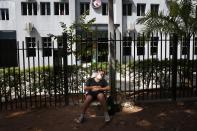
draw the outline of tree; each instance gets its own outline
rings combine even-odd
[[[141,18],[140,17],[137,21],[137,24],[143,24],[145,25],[145,29],[143,31],[148,35],[152,32],[156,32],[173,33],[177,34],[179,37],[179,38],[183,39],[187,46],[187,51],[188,61],[189,59],[190,39],[193,34],[197,32],[197,16],[195,7],[191,0],[170,0],[166,2],[169,9],[168,13],[166,14],[165,15],[162,11],[158,14],[157,12],[148,12],[145,17]]]
[[[197,32],[197,18],[195,12],[196,12],[195,7],[192,3],[192,1],[190,0],[171,0],[167,2],[169,10],[170,11],[166,14],[165,15],[162,11],[158,14],[157,12],[148,12],[145,17],[141,18],[140,17],[137,21],[137,24],[143,24],[145,25],[145,29],[143,31],[147,34],[151,33],[152,31],[159,32],[171,33],[175,33],[179,35],[187,34],[188,36],[186,37],[191,37],[192,33]]]
[[[177,72],[177,46],[178,40],[185,40],[183,41],[187,46],[187,60],[189,64],[190,54],[189,52],[190,48],[190,39],[193,34],[197,32],[197,17],[195,7],[191,0],[167,0],[167,5],[169,9],[168,13],[164,14],[163,12],[158,13],[156,12],[148,12],[145,17],[141,18],[140,17],[137,21],[138,24],[144,24],[145,26],[144,30],[143,30],[148,37],[150,33],[155,32],[173,33],[177,37],[174,37],[173,42],[173,69],[172,73],[173,82],[173,86],[175,89],[173,93],[174,95],[175,100],[176,98],[176,92]],[[191,74],[187,74],[183,76],[185,76],[189,78]]]

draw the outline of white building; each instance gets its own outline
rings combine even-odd
[[[49,63],[53,63],[53,51],[46,51],[46,56],[49,55],[48,59],[42,59],[44,52],[42,48],[52,47],[52,42],[48,35],[48,34],[61,35],[62,33],[62,29],[59,22],[64,22],[68,26],[72,24],[81,14],[87,10],[89,10],[89,14],[87,19],[96,18],[95,26],[102,32],[107,32],[108,18],[108,11],[107,0],[101,0],[102,2],[101,7],[94,9],[92,6],[91,0],[0,0],[0,49],[2,53],[0,57],[0,61],[3,61],[3,63],[13,64],[17,60],[16,53],[17,52],[13,53],[15,48],[7,43],[14,43],[13,40],[18,41],[20,48],[23,48],[22,42],[24,41],[24,48],[30,48],[34,47],[37,48],[41,48],[39,52],[29,50],[29,54],[27,52],[19,51],[20,60],[20,65],[28,66],[33,64],[37,65],[41,65]],[[114,20],[117,28],[115,32],[125,35],[125,34],[133,31],[138,33],[144,27],[141,25],[136,25],[136,19],[142,17],[150,10],[167,12],[166,0],[114,0]],[[118,51],[121,46],[117,46],[117,50],[116,54],[118,59],[125,56],[126,59],[132,58],[134,57],[142,59],[142,56],[136,53],[134,55],[134,50],[138,50],[136,45],[135,48],[130,48],[135,46],[133,42],[131,45],[127,46],[123,45],[122,51]],[[160,50],[162,50],[165,46],[165,44],[158,44],[158,40],[156,40],[158,45],[156,45],[158,55],[154,56],[162,59],[165,58],[165,54],[161,54]],[[145,50],[152,48],[145,44],[145,48],[144,55],[145,59],[152,57],[152,53]],[[71,56],[68,61],[71,62],[74,60],[74,56]],[[16,60],[14,60],[9,63],[11,57],[15,57]],[[169,56],[169,49],[167,52],[167,56]],[[5,58],[6,54],[11,54]],[[6,42],[9,46],[5,46]],[[34,57],[26,57],[29,55]],[[190,50],[193,50],[192,45]],[[195,44],[195,50],[197,45]],[[169,45],[166,46],[169,48]],[[181,56],[180,54],[177,56]]]

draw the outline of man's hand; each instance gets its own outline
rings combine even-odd
[[[92,90],[90,91],[99,91],[101,88],[101,86],[92,86]]]

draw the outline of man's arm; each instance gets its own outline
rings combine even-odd
[[[85,86],[84,89],[86,91],[92,90],[94,88],[91,86]]]
[[[107,91],[111,90],[111,87],[109,86],[105,86],[107,87],[100,87],[100,89],[98,90],[103,91]]]

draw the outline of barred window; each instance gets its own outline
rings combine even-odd
[[[159,37],[151,37],[151,55],[156,55],[158,51],[158,45]]]
[[[9,20],[9,10],[7,9],[0,9],[0,20]]]
[[[43,57],[53,56],[52,55],[52,45],[51,38],[49,37],[42,37],[42,41],[43,51]]]
[[[36,47],[35,49],[36,45],[36,41],[35,37],[26,37],[26,53],[27,57],[35,57],[36,55]]]
[[[37,2],[22,2],[21,5],[21,9],[22,15],[37,15]]]
[[[151,13],[153,13],[158,14],[159,8],[159,4],[151,4]]]
[[[131,56],[131,49],[132,37],[124,37],[123,40],[123,56]]]
[[[90,4],[88,3],[80,3],[80,15],[82,15],[86,13],[87,13],[88,16],[89,14],[90,11],[89,10],[90,6],[89,8]]]
[[[140,36],[138,36],[137,39],[137,55],[144,55],[145,49],[144,48],[145,42],[144,37]]]
[[[145,14],[146,4],[137,4],[137,16],[145,16]]]
[[[69,15],[69,3],[65,2],[67,3],[63,2],[54,2],[54,14],[57,15]]]
[[[43,15],[50,15],[50,2],[40,2],[40,14]]]
[[[195,38],[194,47],[194,54],[197,55],[197,37]]]
[[[108,15],[108,3],[102,3],[102,15]]]
[[[128,3],[124,4],[123,5],[123,16],[131,16],[132,14],[132,4]]]

